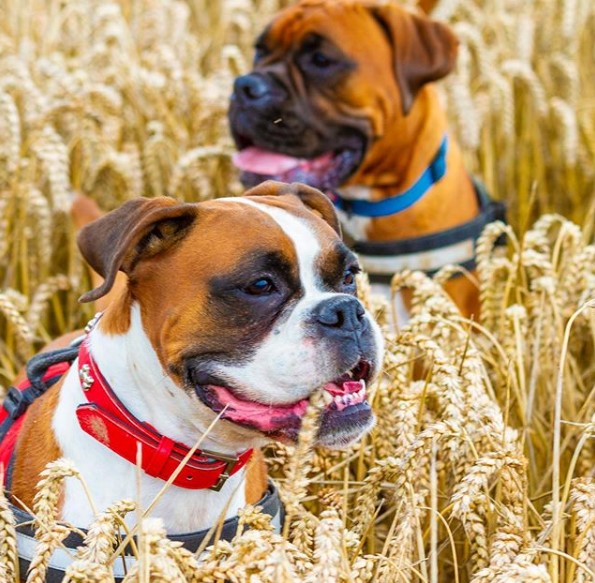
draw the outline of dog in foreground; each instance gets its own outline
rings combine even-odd
[[[139,499],[146,508],[187,453],[218,415],[222,415],[151,514],[162,519],[171,534],[211,527],[222,517],[234,517],[246,501],[257,502],[264,486],[244,470],[251,451],[273,439],[295,442],[311,393],[322,387],[326,402],[317,439],[322,446],[342,447],[358,439],[374,422],[366,396],[366,384],[377,374],[382,356],[381,331],[356,297],[355,275],[359,269],[355,255],[341,242],[338,221],[329,200],[320,192],[305,186],[266,182],[239,197],[186,205],[168,198],[134,199],[82,229],[78,239],[80,250],[92,268],[105,279],[101,285],[83,296],[82,301],[94,301],[111,291],[118,270],[127,274],[127,283],[85,337],[74,363],[61,380],[30,405],[19,431],[12,457],[10,490],[15,499],[31,507],[35,486],[46,463],[64,456],[72,460],[82,475],[99,510],[123,498]],[[94,517],[80,482],[69,478],[60,497],[60,518],[78,526],[88,525]],[[136,462],[138,443],[143,445],[139,490]]]
[[[337,208],[342,223],[372,282],[388,283],[394,273],[404,269],[419,269],[431,275],[448,264],[459,264],[471,271],[475,268],[475,244],[485,224],[504,217],[503,206],[490,200],[482,186],[471,179],[465,168],[458,144],[447,130],[447,118],[433,83],[447,75],[455,66],[458,42],[448,27],[419,13],[409,11],[396,2],[367,0],[302,0],[280,12],[257,39],[253,72],[236,79],[229,112],[230,127],[238,150],[234,159],[246,187],[267,179],[303,182],[326,192]],[[479,315],[478,288],[465,277],[456,277],[445,286],[465,316]]]

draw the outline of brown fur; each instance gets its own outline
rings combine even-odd
[[[419,8],[425,12],[426,13],[431,13],[435,7],[438,1],[439,0],[419,0],[418,3]]]
[[[245,496],[247,504],[255,504],[262,499],[267,487],[268,476],[267,472],[267,468],[264,456],[261,450],[256,449],[247,467],[246,474]]]
[[[104,212],[101,210],[96,201],[85,195],[78,193],[73,202],[70,213],[72,218],[73,224],[78,232],[87,225],[103,216]],[[111,303],[113,299],[119,297],[126,287],[127,278],[124,273],[119,272],[116,277],[115,283],[109,293],[95,301],[95,307],[97,311],[103,311]],[[94,288],[99,287],[104,279],[94,270],[90,269],[92,283]],[[129,328],[127,324],[125,327],[119,326],[115,327],[120,330]]]
[[[21,501],[26,507],[31,508],[35,492],[35,486],[39,479],[39,475],[48,463],[57,459],[61,456],[61,451],[55,440],[52,425],[54,412],[57,405],[62,381],[61,380],[30,406],[18,437],[15,449],[15,460],[12,479],[11,491],[16,501]]]

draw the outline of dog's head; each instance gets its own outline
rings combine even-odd
[[[303,0],[279,14],[256,41],[256,52],[253,72],[236,79],[229,114],[232,133],[239,151],[234,161],[242,171],[242,180],[245,185],[257,184],[268,177],[288,181],[296,180],[323,189],[335,188],[362,172],[377,169],[383,156],[401,141],[411,141],[415,132],[411,120],[418,95],[425,85],[446,76],[455,64],[457,40],[447,27],[423,15],[410,12],[395,3],[370,0]]]
[[[128,275],[128,302],[140,305],[143,327],[165,373],[173,380],[178,390],[190,396],[197,413],[212,417],[227,405],[223,418],[245,431],[248,438],[263,435],[279,439],[295,440],[311,393],[322,386],[327,401],[318,438],[321,445],[342,446],[358,438],[374,421],[366,396],[366,385],[378,372],[383,348],[379,329],[356,296],[357,258],[341,241],[337,219],[329,200],[320,192],[303,185],[266,182],[239,197],[185,205],[168,198],[135,199],[81,230],[78,243],[87,262],[106,279],[102,286],[83,296],[82,301],[92,301],[108,292],[119,269]]]

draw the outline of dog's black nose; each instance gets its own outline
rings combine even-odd
[[[236,78],[234,85],[234,95],[246,103],[255,103],[266,100],[270,92],[271,87],[268,81],[263,76],[255,74],[249,74]]]
[[[365,311],[362,305],[356,298],[349,296],[338,296],[320,302],[314,309],[312,314],[316,323],[330,329],[339,334],[350,334],[360,331],[364,326]]]

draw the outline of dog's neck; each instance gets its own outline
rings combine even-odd
[[[370,200],[380,200],[402,192],[411,187],[433,160],[448,129],[446,114],[438,102],[438,96],[434,87],[428,85],[420,91],[409,114],[388,125],[382,138],[372,145],[364,164],[340,191],[345,198],[366,198]],[[404,239],[441,231],[460,224],[478,215],[478,207],[472,182],[465,168],[459,147],[453,136],[449,135],[446,175],[430,189],[419,201],[407,209],[396,214],[376,219],[357,217],[341,217],[348,231],[357,240],[382,241]]]
[[[177,387],[162,368],[158,358],[143,328],[139,306],[135,304],[131,306],[130,327],[126,333],[114,335],[105,333],[100,323],[90,334],[91,351],[98,366],[118,397],[135,417],[152,425],[161,433],[192,447],[207,429],[210,420],[192,412],[198,410],[192,398]],[[97,509],[101,510],[123,498],[138,500],[142,509],[147,508],[164,484],[162,480],[150,477],[85,433],[78,425],[75,413],[77,405],[85,401],[75,365],[73,365],[62,387],[53,423],[56,438],[64,456],[73,460],[89,488]],[[244,470],[229,479],[220,492],[208,490],[188,490],[172,486],[164,493],[151,515],[163,518],[167,530],[171,533],[187,532],[212,526],[222,517],[227,518],[235,515],[245,503],[244,482]],[[89,524],[94,517],[81,485],[73,479],[67,481],[64,493],[62,519],[78,524]],[[226,421],[217,426],[202,441],[200,447],[232,455],[250,446],[238,431],[228,431]]]

